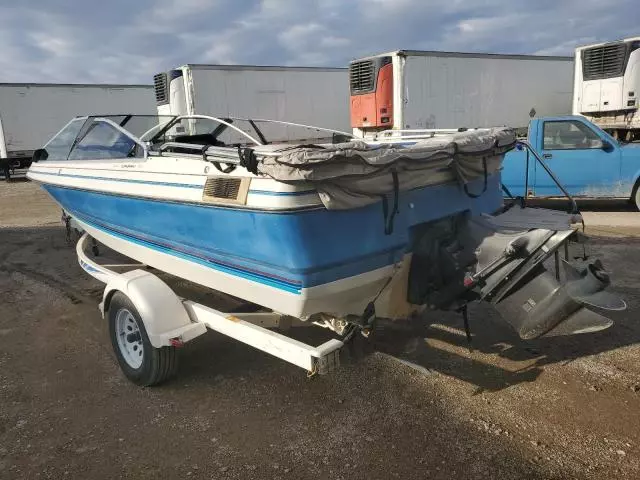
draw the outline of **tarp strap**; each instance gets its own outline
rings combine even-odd
[[[247,171],[253,174],[258,175],[258,160],[253,149],[249,148],[242,149],[239,145],[238,147],[238,156],[240,160],[240,166],[244,167]]]
[[[463,188],[466,195],[471,198],[478,198],[487,191],[488,178],[487,159],[485,155],[482,159],[483,165],[483,175],[484,183],[482,192],[476,194],[469,192],[467,183],[464,183]]]
[[[393,226],[395,215],[400,212],[398,208],[399,192],[399,181],[397,172],[394,168],[391,172],[393,181],[393,207],[391,211],[389,211],[388,199],[386,195],[382,195],[382,200],[383,214],[385,225],[385,234],[389,235],[393,233]]]
[[[385,283],[372,300],[368,303],[360,317],[358,322],[361,327],[365,328],[369,326],[375,321],[376,315],[375,303],[381,295],[389,285],[393,279],[398,269],[395,269],[393,273],[389,276]]]

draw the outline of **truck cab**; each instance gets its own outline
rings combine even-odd
[[[502,177],[504,185],[514,194],[544,198],[563,196],[560,188],[549,174],[534,158],[534,153],[542,159],[553,172],[569,194],[577,198],[632,199],[640,209],[640,199],[637,194],[638,180],[640,176],[640,145],[628,144],[621,144],[605,131],[581,116],[540,117],[530,121],[526,143],[522,141],[516,149],[506,155]],[[529,145],[533,152],[529,151]]]

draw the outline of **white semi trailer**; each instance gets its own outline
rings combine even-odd
[[[76,116],[99,113],[104,114],[153,114],[155,110],[153,87],[149,85],[54,84],[23,83],[0,83],[0,172],[6,179],[15,168],[25,168],[30,165],[33,151],[41,147],[70,120]]]
[[[205,115],[228,118],[266,119],[291,122],[345,131],[349,131],[349,90],[347,68],[338,68],[188,64],[169,71],[155,74],[154,81],[158,115]],[[276,135],[297,135],[292,129],[280,128]],[[264,131],[269,139],[275,132]],[[263,124],[261,128],[270,128]]]
[[[573,114],[586,116],[590,121],[612,134],[615,138],[629,142],[640,139],[640,114],[639,110],[640,84],[640,36],[613,42],[594,44],[578,47],[575,53],[575,68]]]
[[[401,50],[351,61],[349,68],[333,68],[190,64],[153,76],[158,115],[210,115],[219,117],[262,118],[307,124],[343,131],[353,130],[358,135],[373,133],[388,129],[475,127],[505,125],[526,129],[531,116],[571,114],[573,66],[573,57],[459,53]]]
[[[525,129],[531,117],[567,114],[571,113],[573,65],[573,57],[463,53],[430,51],[400,50],[355,60],[350,63],[351,126],[356,134],[374,134],[383,130],[422,129],[495,126],[504,125]]]

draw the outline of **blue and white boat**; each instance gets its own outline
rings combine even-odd
[[[339,325],[368,323],[372,317],[398,319],[429,306],[461,308],[474,291],[475,298],[492,299],[498,308],[533,282],[538,296],[556,295],[560,283],[542,287],[540,279],[552,276],[539,268],[574,233],[568,216],[546,215],[544,227],[535,229],[542,213],[494,215],[503,209],[500,175],[502,155],[516,143],[511,129],[435,134],[417,141],[367,142],[348,138],[348,134],[321,129],[323,140],[302,135],[292,142],[297,124],[200,116],[165,117],[124,115],[76,118],[66,125],[36,156],[27,176],[38,183],[95,239],[118,252],[154,268],[299,319],[317,322],[340,331]],[[518,305],[530,305],[521,315],[510,307],[508,320],[525,339],[547,333],[585,307],[573,294],[574,307],[563,310],[551,305],[552,313],[536,310],[532,294],[527,293]],[[602,329],[611,322],[591,316],[591,327],[577,330]],[[588,275],[577,267],[574,280]],[[609,281],[601,281],[597,288],[600,293]]]

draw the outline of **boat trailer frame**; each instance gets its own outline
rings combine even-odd
[[[224,312],[180,297],[160,278],[147,270],[144,264],[117,264],[103,265],[91,259],[86,252],[90,239],[92,250],[96,253],[96,241],[85,232],[76,244],[76,252],[80,266],[91,276],[106,284],[102,301],[99,306],[102,317],[106,319],[111,298],[117,292],[124,294],[133,303],[141,317],[153,348],[179,347],[203,334],[209,329],[225,335],[304,369],[311,375],[330,373],[339,366],[339,352],[344,343],[336,338],[315,347],[269,329],[278,327],[284,330],[296,326],[313,326],[312,322],[305,322],[273,312],[236,313]],[[129,269],[121,273],[115,269]]]

